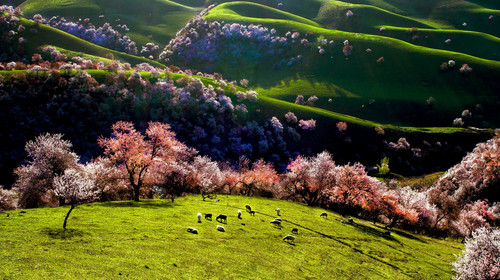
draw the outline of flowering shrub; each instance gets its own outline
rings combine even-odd
[[[5,190],[1,185],[0,188],[0,211],[11,210],[13,210],[17,208],[17,193],[11,190]]]
[[[316,127],[316,120],[312,119],[308,120],[302,120],[302,118],[299,122],[299,127],[304,130],[314,130]]]
[[[480,228],[474,231],[471,238],[466,239],[465,248],[459,256],[456,261],[452,263],[453,269],[456,273],[454,279],[458,280],[481,279],[487,280],[500,279],[500,269],[498,264],[500,263],[500,229],[495,229]]]

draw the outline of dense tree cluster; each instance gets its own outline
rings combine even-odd
[[[496,226],[500,215],[500,206],[498,203],[500,200],[500,137],[497,136],[485,143],[481,143],[458,164],[449,169],[428,191],[430,202],[436,205],[437,213],[436,227],[451,228],[463,235],[471,235],[472,231],[481,226]]]
[[[60,18],[55,16],[49,19],[46,19],[39,14],[33,15],[33,20],[36,22],[48,25],[95,44],[114,50],[127,53],[132,55],[136,55],[139,53],[135,42],[131,40],[129,36],[123,35],[112,27],[110,23],[105,23],[99,27],[94,26],[88,19],[81,20],[78,22],[73,22],[64,18]],[[145,49],[149,49],[148,45]]]
[[[275,69],[287,68],[303,62],[304,55],[312,52],[316,55],[325,55],[325,49],[333,50],[334,42],[321,38],[317,38],[297,32],[288,32],[283,36],[279,35],[276,29],[253,24],[245,25],[238,23],[226,24],[215,21],[207,22],[200,14],[192,19],[187,25],[178,32],[176,37],[171,40],[160,55],[159,60],[166,62],[189,66],[194,65],[204,67],[204,71],[210,72],[217,71],[213,67],[220,61],[227,62],[230,66],[249,65],[262,62],[264,58],[267,64],[271,63]],[[318,51],[314,50],[313,45],[318,47]]]
[[[478,228],[499,226],[500,218],[500,208],[497,201],[489,202],[483,199],[484,189],[498,189],[498,137],[481,144],[458,165],[452,168],[432,186],[418,190],[385,183],[367,174],[364,166],[359,163],[342,165],[337,165],[329,152],[323,152],[313,157],[298,156],[288,165],[286,174],[279,174],[273,165],[263,160],[252,162],[247,158],[241,156],[236,165],[197,155],[198,151],[187,146],[178,140],[170,125],[159,122],[149,122],[144,134],[137,130],[131,122],[118,121],[112,127],[111,138],[101,137],[99,143],[104,149],[104,155],[86,164],[80,163],[79,158],[71,149],[71,143],[58,134],[42,134],[26,144],[28,158],[25,164],[15,170],[17,177],[14,192],[2,190],[0,200],[3,209],[8,209],[17,204],[21,207],[32,207],[71,204],[72,208],[81,202],[114,199],[152,197],[155,193],[172,199],[188,193],[200,193],[205,198],[222,193],[271,197],[292,200],[337,211],[345,215],[353,215],[384,223],[387,227],[400,226],[433,234],[446,234],[469,236]],[[464,179],[475,180],[476,184],[460,184],[451,188],[450,184]],[[481,167],[479,163],[471,167],[470,160],[483,161]],[[467,168],[458,173],[459,168]]]
[[[19,23],[22,12],[19,8],[13,8],[12,6],[0,5],[0,61],[25,61],[24,57],[26,40],[20,33],[31,32]]]
[[[8,174],[24,158],[23,143],[44,132],[62,133],[69,138],[85,162],[99,154],[100,149],[95,143],[98,136],[108,134],[112,123],[121,120],[135,121],[143,129],[149,120],[167,122],[177,134],[178,138],[204,155],[209,155],[215,160],[236,162],[242,155],[254,160],[261,158],[273,163],[279,170],[284,170],[288,161],[295,153],[289,149],[288,141],[292,141],[289,135],[293,134],[297,139],[296,124],[284,125],[276,118],[260,122],[247,120],[247,116],[257,100],[257,95],[254,91],[243,92],[237,97],[231,90],[234,86],[221,79],[212,85],[204,84],[199,77],[170,73],[168,69],[166,75],[171,78],[161,78],[159,69],[149,66],[137,66],[143,70],[150,70],[149,74],[135,71],[129,74],[122,72],[103,72],[102,83],[96,80],[85,71],[77,72],[69,67],[62,67],[69,62],[45,62],[38,59],[39,64],[28,65],[31,71],[15,73],[4,77],[0,76],[0,135],[5,139],[9,139],[0,149],[0,160],[4,174]],[[36,66],[45,65],[50,66],[56,63],[63,69],[47,71],[37,70]],[[114,63],[104,68],[124,69],[126,65]],[[72,68],[77,70],[78,62],[71,62]],[[147,74],[149,78],[142,77]]]

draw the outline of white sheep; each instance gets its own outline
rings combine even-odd
[[[294,244],[295,238],[295,236],[291,235],[286,235],[283,239],[284,242],[289,241]]]
[[[202,215],[203,214],[199,213],[197,214],[198,222],[199,223],[201,223]]]
[[[282,222],[282,219],[280,218],[275,218],[274,220],[281,222]]]
[[[238,219],[243,219],[241,217],[242,213],[239,209],[237,213],[238,213]]]
[[[189,232],[194,234],[198,234],[198,230],[194,228],[189,227],[187,230],[187,232]]]
[[[320,215],[320,217],[325,217],[326,219],[328,215],[327,212],[322,212]]]
[[[280,208],[278,208],[275,210],[277,214],[277,216],[280,216]]]
[[[270,222],[277,227],[281,227],[281,221],[280,220],[276,220],[276,219]]]
[[[225,232],[225,228],[223,226],[219,225],[217,225],[216,229],[221,232]]]

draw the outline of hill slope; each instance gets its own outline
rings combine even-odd
[[[89,18],[94,25],[99,26],[106,22],[113,24],[126,24],[131,31],[124,34],[131,37],[140,46],[150,42],[154,42],[158,44],[165,45],[170,39],[199,9],[184,5],[173,1],[165,0],[149,0],[145,1],[123,0],[61,0],[50,1],[28,0],[19,5],[27,17],[30,17],[38,13],[47,18],[54,16],[62,16],[76,21],[80,18]]]
[[[24,49],[30,58],[33,53],[41,52],[42,47],[50,45],[74,52],[87,54],[99,57],[107,57],[112,56],[116,59],[124,62],[128,62],[134,65],[146,62],[158,67],[163,67],[163,65],[155,61],[112,50],[96,45],[57,29],[46,25],[34,23],[33,21],[21,18],[20,23],[26,27],[26,31],[20,33],[26,38],[28,42]],[[33,33],[28,30],[33,28],[37,29],[37,33]]]
[[[68,279],[81,277],[83,272],[87,278],[116,278],[122,276],[137,279],[170,278],[265,278],[296,279],[300,278],[341,279],[446,279],[452,276],[450,263],[460,251],[462,244],[455,242],[439,240],[398,230],[392,231],[391,237],[383,237],[383,228],[355,218],[353,225],[339,223],[346,218],[330,212],[327,219],[318,216],[323,210],[285,201],[233,196],[219,196],[221,202],[209,201],[203,202],[200,196],[190,196],[179,199],[174,203],[164,200],[149,200],[138,203],[124,201],[120,202],[97,203],[78,207],[73,211],[68,223],[69,230],[65,232],[60,229],[68,207],[34,209],[2,213],[0,241],[3,245],[0,251],[2,262],[0,273],[1,278],[49,278]],[[215,214],[228,213],[228,218],[224,233],[216,231]],[[278,207],[282,209],[283,229],[274,228],[270,223]],[[293,227],[298,229],[294,246],[281,240]],[[256,210],[255,217],[243,212],[242,221],[236,218],[237,209],[243,210],[246,203]],[[214,221],[203,220],[201,224],[196,222],[197,212],[214,214]],[[196,227],[199,231],[198,235],[187,233],[187,227]]]

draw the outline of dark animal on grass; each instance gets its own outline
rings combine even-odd
[[[298,229],[297,228],[293,228],[292,231],[293,234],[298,234]]]
[[[187,232],[195,234],[198,234],[198,230],[194,228],[189,227],[187,230]]]
[[[208,220],[212,220],[212,214],[210,213],[208,213],[204,215],[205,219]]]
[[[223,214],[221,214],[216,217],[216,221],[218,221],[222,223],[222,222],[227,223],[227,216]]]
[[[248,205],[245,205],[246,210],[247,212],[251,212],[252,211],[251,206],[247,204]]]
[[[295,237],[296,236],[290,235],[286,235],[283,239],[283,241],[293,243],[294,245]]]
[[[327,212],[322,212],[320,215],[320,217],[325,217],[326,219],[328,215]]]
[[[249,211],[249,214],[253,216],[255,215],[255,211],[251,210],[253,211]]]
[[[386,237],[390,237],[391,236],[391,232],[389,231],[387,231],[383,233],[383,236]]]
[[[349,224],[353,224],[353,219],[351,218],[349,218],[348,221]]]

